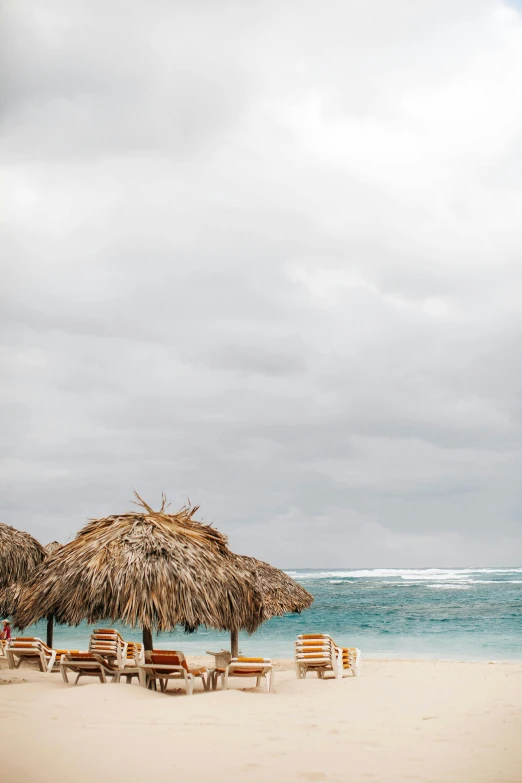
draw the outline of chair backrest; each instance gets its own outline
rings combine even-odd
[[[24,646],[28,647],[32,645],[36,645],[43,644],[43,642],[40,638],[36,637],[16,637],[11,640],[11,646]]]
[[[174,653],[162,654],[152,653],[151,658],[151,663],[168,665],[166,664],[177,666],[182,666],[179,656]]]
[[[96,653],[116,658],[119,666],[123,666],[125,659],[127,646],[119,632],[112,629],[95,629],[91,635],[89,645],[89,653]]]
[[[36,637],[16,637],[10,644],[8,649],[11,649],[17,655],[31,657],[43,655],[46,660],[49,660],[53,654],[53,649],[48,647],[42,640]]]
[[[183,652],[177,651],[153,650],[146,653],[147,662],[158,664],[177,666],[181,666],[186,670],[188,670],[188,666]]]
[[[298,636],[295,646],[295,660],[299,662],[314,660],[333,664],[335,660],[335,646],[330,636],[326,634],[308,634]]]
[[[93,630],[93,635],[99,635],[117,637],[123,642],[123,638],[118,630],[114,629],[109,629],[99,628]]]
[[[112,647],[122,646],[126,644],[118,631],[110,629],[95,629],[91,635],[91,642],[100,645],[105,645],[108,647]]]
[[[145,661],[143,644],[135,642],[127,642],[126,657],[126,661],[133,661],[137,664],[142,663]]]
[[[41,649],[49,652],[53,652],[42,640],[36,637],[17,637],[11,641],[10,646],[16,648],[37,649]]]
[[[344,669],[351,668],[357,666],[357,648],[341,648],[342,656],[342,664]]]

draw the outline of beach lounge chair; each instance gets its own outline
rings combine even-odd
[[[230,677],[252,678],[256,678],[256,687],[260,687],[262,678],[265,682],[268,692],[272,692],[274,680],[274,673],[271,659],[264,658],[260,658],[238,657],[240,658],[232,658],[228,664],[223,668],[218,668],[214,669],[211,674],[211,681],[213,690],[217,690],[217,680],[219,676],[221,680],[221,686],[223,690],[228,689],[228,681]]]
[[[63,654],[68,654],[77,651],[49,648],[43,641],[36,637],[18,637],[7,643],[5,651],[6,657],[8,647],[11,647],[12,651],[8,658],[8,665],[12,668],[18,668],[23,660],[36,661],[42,671],[47,671],[58,672],[60,659]]]
[[[190,668],[183,653],[178,651],[153,650],[145,653],[146,663],[139,665],[140,683],[143,687],[156,687],[156,682],[159,681],[161,692],[166,693],[168,680],[178,680],[184,683],[187,694],[192,696],[195,678],[201,678],[204,690],[208,690],[209,682],[206,676],[206,667]]]
[[[127,653],[127,644],[117,630],[113,629],[95,629],[91,635],[89,645],[89,653],[101,655],[112,663],[116,663],[119,668],[123,668],[125,664]]]
[[[123,666],[121,672],[121,677],[125,678],[127,684],[131,684],[133,678],[139,679],[139,665],[145,663],[144,649],[142,643],[130,642],[126,642],[126,656],[123,662]]]
[[[306,634],[299,636],[295,644],[295,664],[297,677],[304,679],[309,671],[315,671],[320,678],[324,678],[325,673],[331,671],[337,679],[341,679],[345,671],[351,671],[354,676],[358,676],[360,670],[361,652],[356,648],[339,648],[328,634]]]
[[[120,677],[124,673],[121,668],[98,655],[94,655],[88,652],[81,652],[77,653],[65,654],[61,656],[59,666],[64,682],[68,683],[67,670],[71,671],[77,675],[74,684],[76,685],[81,677],[88,676],[94,676],[99,678],[100,682],[105,683],[109,677],[113,682],[119,683]]]
[[[139,665],[145,662],[145,658],[143,645],[141,643],[133,642],[127,642],[126,654],[126,658],[124,663],[125,667],[130,666]]]
[[[9,643],[6,649],[6,653],[9,669],[18,669],[23,661],[27,661],[36,662],[42,672],[51,672],[55,663],[57,652],[46,645],[42,640],[36,637],[17,637]]]

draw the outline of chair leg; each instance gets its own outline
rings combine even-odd
[[[66,683],[69,683],[65,665],[60,667],[63,681]]]
[[[52,670],[55,664],[56,658],[56,651],[53,650],[47,663],[47,670],[49,673],[53,671]]]

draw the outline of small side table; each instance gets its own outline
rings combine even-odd
[[[226,650],[222,650],[218,652],[206,651],[206,655],[213,655],[215,658],[215,663],[214,668],[209,669],[208,673],[209,689],[211,687],[213,691],[217,690],[217,681],[219,676],[224,673],[225,669],[232,659],[232,656],[230,652]]]

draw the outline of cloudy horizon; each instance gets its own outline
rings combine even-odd
[[[29,531],[43,542],[69,540],[88,519],[130,509],[133,489],[155,506],[164,491],[175,509],[189,499],[201,507],[198,517],[227,533],[232,549],[290,568],[522,565],[521,494],[522,373],[518,360],[522,322],[522,4],[487,0],[422,0],[417,3],[319,2],[99,2],[51,0],[44,5],[28,2],[6,2],[0,24],[3,79],[0,160],[5,195],[0,243],[4,271],[1,301],[2,453],[0,521]]]

